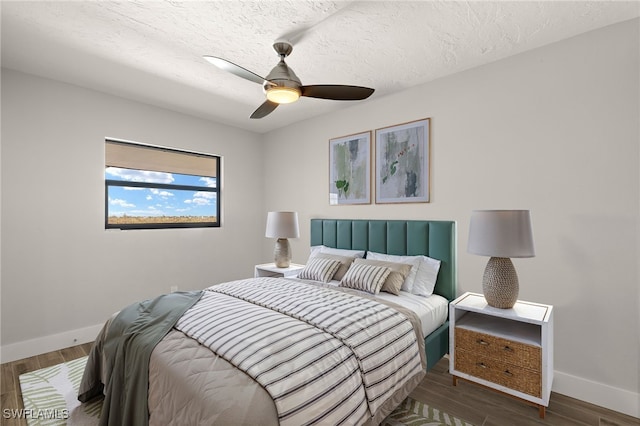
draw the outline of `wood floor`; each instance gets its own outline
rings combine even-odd
[[[552,392],[544,420],[539,418],[538,408],[506,395],[495,392],[460,379],[456,387],[452,385],[452,377],[448,372],[448,359],[441,359],[428,373],[426,377],[412,393],[412,397],[477,426],[508,426],[551,425],[628,426],[640,426],[640,419],[625,415],[572,398]]]
[[[411,395],[414,399],[421,401],[477,426],[579,425],[600,426],[640,426],[640,419],[628,416],[571,398],[553,392],[545,420],[539,419],[537,408],[512,398],[460,380],[457,386],[452,386],[452,379],[448,372],[448,359],[443,359],[429,372],[419,387],[415,389]],[[87,355],[91,347],[90,343],[73,347],[1,365],[1,410],[23,408],[18,376],[24,373],[78,358]],[[18,425],[26,426],[26,421],[17,419],[6,419],[4,415],[0,415],[0,424],[10,426]]]

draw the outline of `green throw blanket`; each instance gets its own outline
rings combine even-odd
[[[202,291],[172,293],[131,305],[123,309],[111,322],[103,342],[97,339],[91,351],[79,391],[78,399],[82,402],[86,402],[104,393],[105,398],[100,418],[100,426],[113,425],[133,425],[138,426],[148,425],[148,406],[147,402],[149,363],[151,353],[155,347],[171,329],[182,315],[200,299]],[[106,372],[107,383],[101,383],[102,371]],[[103,360],[106,365],[101,366]]]

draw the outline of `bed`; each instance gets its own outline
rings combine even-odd
[[[369,296],[361,297],[358,290],[336,288],[330,284],[312,285],[302,279],[292,280],[262,277],[214,285],[184,306],[173,322],[167,322],[163,313],[159,322],[170,324],[160,340],[151,345],[148,363],[139,373],[149,387],[143,386],[148,405],[142,403],[138,394],[124,398],[120,392],[129,387],[126,383],[114,385],[125,413],[103,414],[102,424],[137,424],[134,414],[147,416],[150,425],[219,424],[231,425],[344,424],[379,424],[420,382],[425,374],[448,350],[448,321],[444,320],[427,333],[423,333],[424,319],[405,307]],[[424,255],[441,261],[434,292],[447,302],[456,296],[456,224],[448,221],[354,220],[311,219],[311,246],[399,255]],[[97,383],[113,383],[116,375],[105,372],[105,366],[114,364],[104,359],[105,336],[113,331],[113,316],[105,325],[92,349],[80,389],[81,395]],[[117,363],[123,364],[123,376],[131,375],[133,356],[119,352]],[[273,360],[282,354],[284,360]],[[216,319],[208,319],[213,311]]]
[[[425,255],[441,261],[434,292],[452,302],[457,296],[457,230],[456,221],[391,220],[352,220],[330,219],[311,219],[311,246],[323,245],[343,249],[352,249],[386,253],[394,255]],[[427,369],[431,369],[449,350],[449,321],[447,320],[424,339],[427,353]]]

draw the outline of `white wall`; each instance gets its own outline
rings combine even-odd
[[[452,219],[458,221],[459,241],[459,292],[472,291],[481,292],[481,278],[487,258],[466,254],[469,216],[472,209],[497,208],[532,209],[537,257],[513,260],[520,277],[520,298],[555,305],[555,391],[639,416],[639,345],[640,327],[638,322],[640,166],[639,137],[639,21],[635,19],[439,80],[397,94],[358,104],[348,109],[266,134],[265,208],[298,210],[302,226],[300,239],[291,241],[295,262],[305,263],[309,242],[308,220],[313,217],[346,218]],[[432,195],[430,204],[332,206],[328,204],[328,139],[427,117],[431,117]],[[263,242],[264,258],[273,251],[272,241]]]
[[[218,282],[245,277],[253,273],[253,265],[262,260],[259,244],[255,243],[264,231],[261,179],[263,171],[261,135],[187,116],[74,86],[2,69],[2,226],[1,317],[3,362],[73,345],[77,342],[94,340],[97,331],[95,326],[103,323],[112,313],[133,302],[167,292],[176,284],[180,290],[200,289]],[[222,155],[223,159],[223,224],[222,228],[119,231],[104,231],[104,146],[105,136]]]

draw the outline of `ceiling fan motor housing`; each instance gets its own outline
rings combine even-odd
[[[266,77],[263,87],[265,91],[274,86],[283,87],[287,87],[299,90],[301,85],[302,85],[300,80],[291,68],[289,68],[282,58],[281,60],[270,72]]]

